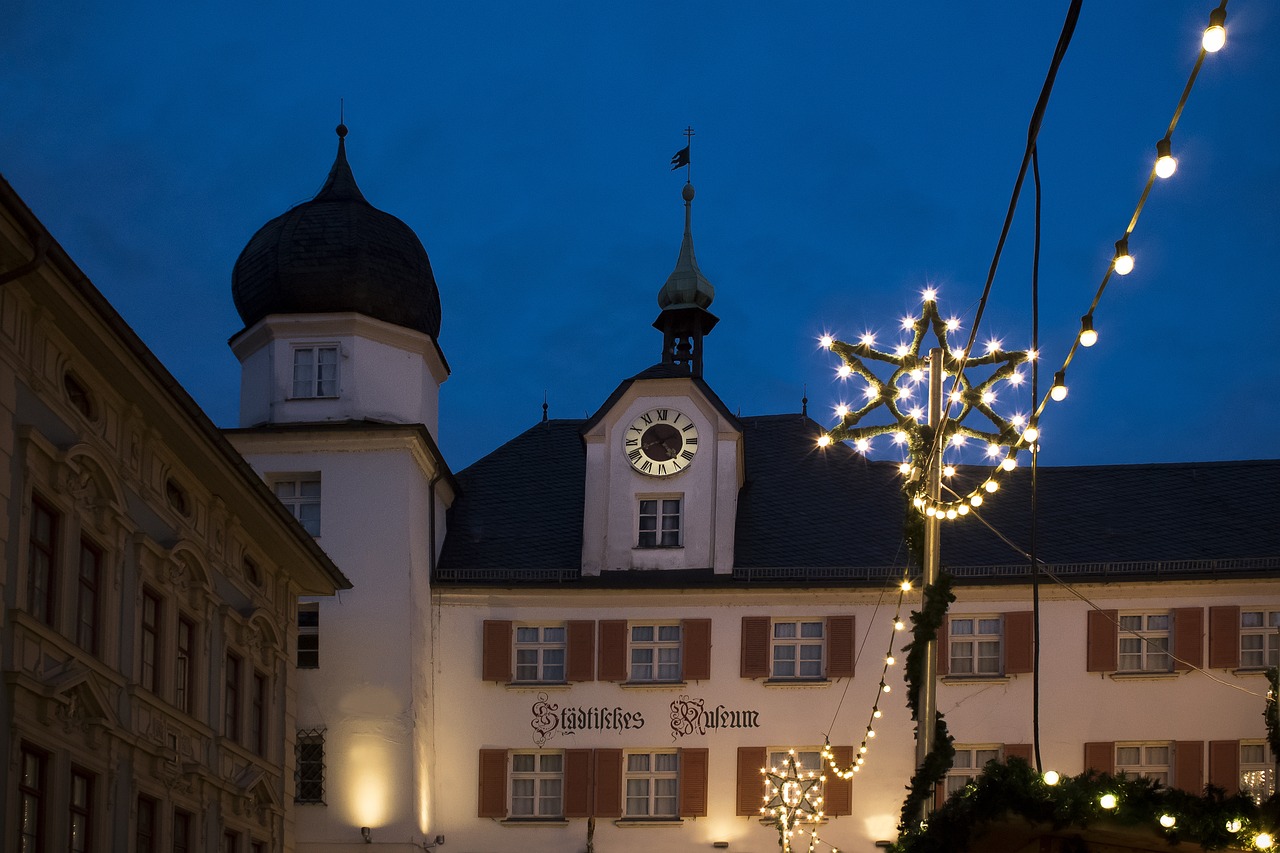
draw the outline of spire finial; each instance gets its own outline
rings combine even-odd
[[[542,406],[542,422],[545,423],[548,421],[548,411],[547,392],[544,388],[544,400]]]
[[[673,171],[683,166],[686,168],[686,182],[688,185],[691,181],[691,161],[690,156],[691,138],[694,134],[693,128],[688,125],[683,133],[686,137],[686,146],[675,154],[671,159],[672,167]]]
[[[807,417],[807,383],[803,383],[802,388],[802,416]]]
[[[344,139],[348,132],[348,128],[345,124],[345,118],[344,99],[340,97],[340,122],[336,129],[336,132],[340,140]]]

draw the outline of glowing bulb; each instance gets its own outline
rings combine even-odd
[[[830,435],[824,434],[818,438],[817,443],[819,447],[826,447],[830,445],[832,441]]]
[[[932,302],[936,300],[937,290],[930,287],[922,291],[922,297],[924,302]]]
[[[995,394],[989,390],[983,392],[981,395],[981,399],[984,404],[989,405],[995,402],[996,398]]]
[[[1007,380],[1011,385],[1018,386],[1024,381],[1024,377],[1022,373],[1015,371],[1009,376]]]
[[[911,475],[912,467],[909,462],[904,462],[899,466],[899,470],[902,475],[907,476]]]
[[[937,513],[937,509],[934,505],[930,504],[925,508],[925,512],[926,516],[930,517],[934,517]]]
[[[875,346],[875,340],[874,335],[869,332],[865,332],[860,339],[860,344],[869,348]]]
[[[914,329],[915,322],[915,318],[911,316],[905,316],[901,318],[901,327],[902,331],[910,331]]]
[[[882,691],[887,694],[891,692],[891,686],[887,684],[882,684]]]
[[[870,443],[868,439],[864,438],[860,438],[855,441],[855,449],[860,453],[866,454],[870,448]]]
[[[913,505],[918,509],[923,507],[924,503],[924,499],[918,495],[913,498]]]
[[[976,508],[982,505],[984,498],[979,494],[973,494],[969,500],[971,505]]]
[[[834,343],[834,338],[829,334],[824,334],[819,339],[819,343],[821,348],[830,350]]]
[[[954,520],[958,514],[958,510],[954,508],[948,508],[946,512],[946,518],[949,520]]]
[[[1040,434],[1038,429],[1034,426],[1029,426],[1022,434],[1022,438],[1029,443],[1033,443],[1038,439]]]
[[[1211,11],[1209,24],[1204,33],[1202,40],[1202,48],[1209,53],[1217,53],[1225,44],[1226,37],[1225,20],[1225,9],[1220,7]]]
[[[899,619],[894,621],[894,627],[895,631],[900,631],[904,629],[905,625],[902,620]]]
[[[902,444],[906,442],[908,438],[906,431],[895,431],[892,436],[892,439],[895,444]]]
[[[991,458],[1001,455],[1002,450],[1001,446],[994,444],[989,444],[986,450],[986,455]]]
[[[1171,140],[1167,137],[1157,141],[1157,159],[1155,165],[1155,174],[1162,179],[1167,179],[1175,173],[1177,166],[1177,160],[1171,155]]]
[[[959,516],[963,516],[967,515],[970,511],[970,507],[966,504],[961,504],[956,510]]]
[[[949,331],[957,331],[960,327],[960,321],[958,318],[952,317],[945,320],[945,328]]]
[[[868,729],[867,734],[867,738],[872,738],[876,737],[876,732],[872,729]]]
[[[852,374],[852,368],[846,364],[842,364],[837,371],[837,376],[842,379],[847,378]]]
[[[1229,819],[1226,823],[1226,828],[1228,832],[1235,833],[1239,832],[1242,828],[1242,822],[1238,819]]]
[[[1017,465],[1016,459],[1012,457],[1007,457],[1001,461],[1000,467],[1006,472],[1014,470]]]
[[[1260,849],[1271,849],[1274,845],[1274,838],[1268,833],[1263,832],[1255,836],[1254,841],[1254,845]]]
[[[901,582],[900,587],[901,591],[905,592],[909,592],[912,588],[912,584],[909,580],[905,580]]]
[[[1010,420],[1011,424],[1016,427],[1021,427],[1026,421],[1026,417],[1021,414],[1015,414]]]
[[[891,666],[895,664],[896,660],[891,654],[885,658],[885,663],[887,666]]]
[[[1026,353],[1026,362],[1035,361],[1038,357],[1038,352],[1034,349],[1029,349]]]
[[[1176,823],[1176,818],[1172,815],[1166,813],[1161,815],[1159,818],[1159,822],[1161,826],[1167,829],[1174,827]]]
[[[907,345],[903,344],[899,344],[895,349],[895,356],[899,358],[905,357],[909,351]]]
[[[869,400],[875,398],[878,393],[875,387],[869,384],[863,388],[863,394],[865,398]]]
[[[1082,326],[1079,338],[1081,345],[1085,347],[1092,347],[1098,341],[1098,335],[1093,326],[1092,314],[1082,317]]]
[[[1113,264],[1114,269],[1117,274],[1123,276],[1128,275],[1134,269],[1134,261],[1133,257],[1129,252],[1127,237],[1116,242],[1116,249]]]
[[[1112,794],[1108,793],[1101,796],[1099,800],[1100,806],[1105,809],[1114,809],[1117,805],[1117,798]]]
[[[950,440],[951,445],[959,447],[964,446],[967,442],[967,437],[957,433],[952,436]]]
[[[994,493],[999,489],[999,485],[996,481],[992,480],[988,480],[984,485],[984,489],[989,493]]]
[[[842,419],[848,415],[850,411],[849,407],[845,404],[840,404],[835,409],[836,416]]]
[[[985,344],[986,352],[988,354],[998,352],[1002,350],[1002,340],[993,338],[988,340]]]
[[[1063,401],[1067,396],[1068,390],[1065,384],[1065,375],[1064,371],[1059,371],[1055,373],[1050,392],[1051,398],[1056,401]]]
[[[1044,783],[1050,786],[1056,786],[1060,780],[1060,776],[1059,773],[1053,770],[1048,770],[1043,775]]]
[[[960,347],[952,347],[949,351],[953,359],[959,360],[964,357],[964,348]]]
[[[882,712],[878,708],[873,711],[872,717],[877,719],[882,716]]]
[[[962,393],[958,390],[952,390],[948,396],[950,402],[959,404],[962,400]]]
[[[911,380],[918,383],[924,379],[924,372],[922,368],[917,368],[909,372]]]
[[[911,418],[917,421],[924,419],[924,410],[920,407],[914,407],[907,413]]]
[[[943,469],[943,476],[949,478],[954,476],[956,472],[955,466],[951,465],[946,465]]]

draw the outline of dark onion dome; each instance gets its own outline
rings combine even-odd
[[[694,197],[694,188],[688,182],[683,189],[682,196],[685,202],[685,228],[682,243],[675,268],[658,294],[658,304],[663,311],[693,307],[707,309],[714,299],[715,289],[698,268],[694,251],[691,230],[691,203]]]
[[[270,314],[357,312],[438,338],[441,321],[439,292],[426,251],[415,233],[399,219],[370,205],[361,194],[347,161],[345,147],[346,126],[338,125],[338,154],[323,186],[313,200],[298,205],[264,225],[250,240],[234,265],[232,285],[234,303],[247,329]]]

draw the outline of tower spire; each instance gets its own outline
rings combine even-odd
[[[719,320],[708,309],[715,296],[715,289],[699,269],[694,251],[691,221],[692,201],[696,193],[691,183],[686,183],[681,193],[685,204],[685,222],[683,238],[675,268],[657,295],[661,312],[654,324],[664,335],[662,363],[683,368],[695,376],[701,376],[703,367],[702,350],[702,339]]]

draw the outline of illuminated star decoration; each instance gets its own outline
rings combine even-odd
[[[790,853],[792,836],[805,833],[798,825],[805,821],[817,823],[824,818],[822,788],[826,778],[815,771],[806,771],[801,767],[793,749],[788,751],[781,773],[778,768],[762,768],[761,772],[765,778],[765,793],[761,814],[774,819],[780,833],[782,853]],[[816,829],[811,830],[808,851],[814,851],[819,840]]]
[[[1014,470],[1018,450],[1028,448],[1039,436],[1023,414],[1006,418],[992,408],[998,398],[998,383],[1020,386],[1026,378],[1018,367],[1036,358],[1033,351],[1005,351],[998,340],[987,341],[985,354],[969,356],[962,375],[959,368],[964,355],[963,347],[952,346],[947,335],[960,329],[958,318],[944,319],[938,312],[935,289],[925,289],[919,317],[903,317],[900,328],[904,336],[909,332],[910,340],[900,340],[891,352],[877,349],[874,334],[866,333],[853,345],[823,335],[822,346],[838,354],[842,361],[836,376],[847,380],[856,375],[866,383],[861,391],[865,402],[857,409],[843,403],[835,409],[838,423],[819,439],[819,447],[846,440],[860,453],[870,452],[872,439],[891,434],[894,444],[905,445],[911,461],[902,465],[902,473],[916,483],[930,452],[931,432],[922,429],[927,418],[929,353],[921,349],[930,330],[943,352],[944,381],[942,406],[945,416],[940,445],[941,449],[963,447],[970,439],[986,443],[989,457],[998,462],[994,475],[968,495],[954,501],[929,502],[918,493],[913,503],[927,514],[953,519],[982,504],[982,493],[996,491],[998,472]],[[862,419],[884,405],[893,423],[861,426]],[[868,366],[867,361],[886,363],[894,369],[884,381]],[[986,379],[975,384],[971,368],[996,367]],[[989,424],[971,425],[975,412],[985,417]]]

